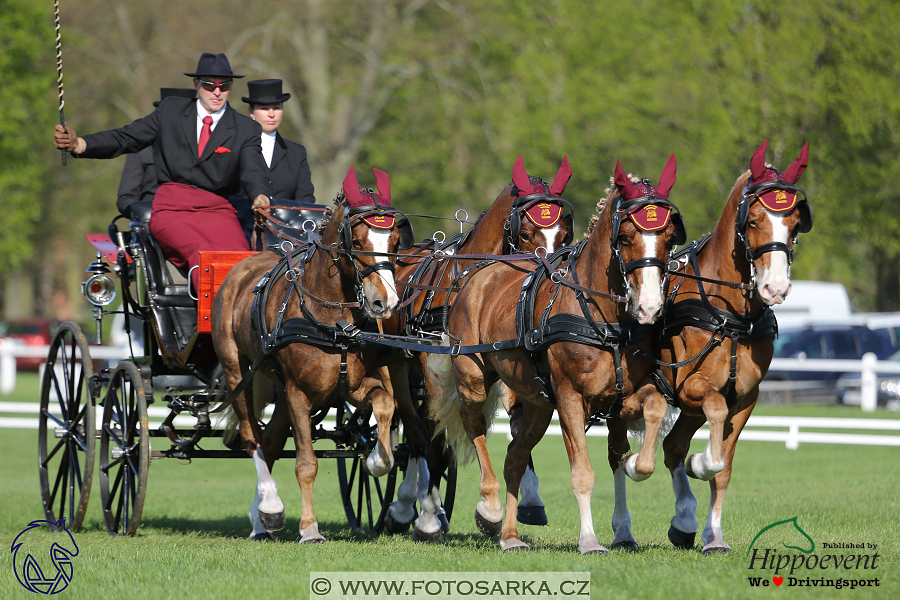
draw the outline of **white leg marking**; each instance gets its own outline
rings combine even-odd
[[[393,467],[393,455],[388,453],[382,444],[380,439],[376,441],[376,446],[366,459],[366,467],[369,473],[375,477],[380,477],[388,473]]]
[[[619,544],[628,543],[636,543],[631,531],[631,518],[627,506],[625,473],[621,464],[616,470],[614,474],[615,504],[611,523],[615,538],[613,544],[614,546]]]
[[[711,446],[708,444],[703,452],[692,455],[689,458],[691,470],[692,474],[698,479],[708,481],[725,468],[725,463],[724,456],[721,461],[717,463],[712,459]]]
[[[276,482],[270,473],[266,464],[262,449],[258,445],[253,455],[253,460],[258,474],[257,489],[256,495],[259,501],[254,501],[254,505],[257,510],[269,514],[276,514],[284,512],[284,504],[278,495]],[[252,514],[253,509],[251,509],[251,518]]]
[[[685,533],[695,533],[698,529],[698,524],[696,518],[697,501],[692,492],[687,475],[683,466],[679,466],[673,473],[672,482],[676,500],[675,505],[676,512],[670,523],[678,530]]]
[[[520,483],[520,493],[521,499],[520,506],[535,506],[544,507],[545,505],[542,501],[539,495],[539,481],[537,476],[529,464],[524,473]]]
[[[709,513],[704,530],[702,534],[701,538],[705,545],[709,545],[715,542],[717,546],[724,544],[721,527],[721,516],[720,511],[714,509],[714,497],[711,497]]]
[[[640,473],[636,471],[636,464],[638,457],[638,453],[633,453],[627,457],[623,464],[625,474],[634,481],[639,482],[648,479],[653,473]]]
[[[397,499],[390,505],[389,512],[397,523],[411,523],[415,517],[415,512],[414,508],[417,496],[418,468],[408,468],[405,476],[397,491]]]
[[[419,516],[416,520],[415,527],[422,532],[431,534],[437,532],[440,528],[440,523],[437,517],[439,507],[429,493],[429,481],[430,477],[426,459],[422,457],[417,458],[418,478],[418,485],[417,494],[421,511]]]

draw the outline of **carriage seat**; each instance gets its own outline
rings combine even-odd
[[[328,207],[324,205],[284,199],[272,199],[270,203],[271,209],[269,215],[284,225],[280,225],[270,221],[270,225],[275,229],[293,238],[304,242],[308,241],[308,234],[303,228],[303,224],[308,220],[313,221],[318,227]],[[230,197],[229,200],[236,210],[238,219],[249,241],[253,230],[254,220],[249,199],[242,197]],[[266,227],[264,247],[280,244],[281,240]],[[256,250],[262,250],[259,246]]]
[[[152,201],[139,201],[131,205],[133,218],[130,227],[135,239],[143,248],[148,290],[151,302],[151,307],[158,332],[165,348],[174,351],[178,351],[186,347],[194,333],[197,324],[196,301],[190,297],[186,270],[179,269],[166,260],[160,248],[149,232],[149,223],[152,212]]]

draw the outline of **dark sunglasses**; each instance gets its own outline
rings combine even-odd
[[[216,88],[220,88],[222,92],[226,92],[230,90],[232,84],[232,80],[227,81],[220,83],[216,83],[204,80],[198,78],[198,81],[205,90],[211,92],[215,91]]]

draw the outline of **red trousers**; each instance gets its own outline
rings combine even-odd
[[[160,246],[165,257],[178,268],[191,268],[198,265],[198,254],[199,250],[246,251],[250,249],[245,235],[238,220],[236,211],[227,199],[210,192],[179,183],[164,183],[159,188],[153,200],[153,210],[149,226],[151,234]],[[195,269],[190,273],[194,289],[198,289],[199,270]]]

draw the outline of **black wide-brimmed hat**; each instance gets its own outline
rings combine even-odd
[[[184,73],[185,75],[193,77],[204,77],[202,76],[215,77],[242,78],[245,76],[232,73],[229,61],[223,53],[216,54],[208,53],[203,53],[199,60],[196,72],[192,73]]]
[[[158,107],[162,100],[170,96],[183,97],[183,98],[196,99],[196,90],[192,88],[160,88],[160,100],[152,102],[154,107]]]
[[[242,101],[249,104],[263,105],[276,104],[287,101],[292,95],[288,93],[282,93],[282,79],[266,79],[266,80],[247,81],[249,97],[242,97]]]

